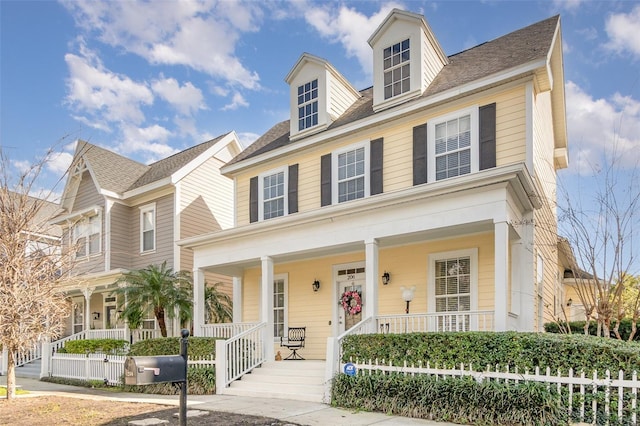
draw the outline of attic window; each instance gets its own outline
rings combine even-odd
[[[388,99],[409,91],[410,87],[410,60],[409,39],[402,41],[384,49],[383,54],[384,88],[384,98]]]
[[[318,80],[316,79],[298,87],[298,117],[299,123],[298,130],[300,131],[309,128],[318,124]]]

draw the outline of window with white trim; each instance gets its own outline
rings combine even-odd
[[[384,90],[384,99],[388,99],[406,92],[410,91],[410,41],[407,39],[388,47],[383,50],[383,68]]]
[[[429,294],[434,311],[443,315],[437,315],[437,331],[469,331],[475,326],[475,319],[464,312],[477,310],[477,248],[458,251],[434,254],[430,256],[430,277]]]
[[[318,124],[318,80],[314,78],[314,80],[298,87],[297,95],[298,115],[298,130],[301,131],[314,126]]]
[[[279,217],[286,215],[287,209],[287,190],[288,168],[285,167],[280,169],[270,171],[264,174],[259,175],[259,214],[260,220],[264,220],[272,218]]]
[[[75,254],[76,258],[85,257],[100,253],[101,251],[101,214],[99,213],[89,217],[85,217],[75,223],[72,230],[73,242],[75,249]]]
[[[140,208],[140,251],[144,253],[145,252],[154,251],[156,247],[156,208],[155,203],[153,204],[147,205]]]
[[[429,133],[428,137],[429,149],[429,181],[434,182],[479,171],[478,136],[478,108],[475,107],[433,120],[429,123]]]
[[[273,296],[274,328],[274,340],[280,340],[280,337],[286,337],[288,328],[287,319],[288,315],[287,302],[287,283],[287,275],[277,276],[274,278],[273,289]]]
[[[334,194],[334,203],[340,203],[356,199],[364,198],[369,195],[369,143],[348,147],[340,151],[335,152],[332,157],[332,171],[334,171],[332,194]]]

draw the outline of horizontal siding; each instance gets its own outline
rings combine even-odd
[[[77,211],[96,206],[104,207],[104,198],[100,195],[94,182],[89,172],[85,171],[82,175],[82,178],[73,202],[72,212]]]
[[[413,185],[412,166],[412,149],[413,127],[426,123],[441,116],[475,105],[479,106],[496,102],[497,167],[524,162],[526,157],[526,117],[524,87],[521,86],[489,95],[478,95],[441,106],[435,107],[407,117],[399,118],[390,122],[371,127],[337,140],[329,141],[308,150],[282,157],[256,167],[249,172],[243,172],[237,175],[236,197],[237,203],[236,217],[238,225],[249,224],[249,179],[267,170],[292,164],[299,163],[299,211],[303,212],[320,208],[320,157],[339,148],[364,141],[384,138],[384,165],[383,180],[384,192],[392,192],[409,188]]]
[[[348,107],[352,105],[356,98],[355,96],[336,79],[331,74],[328,78],[330,86],[329,101],[329,105],[328,107],[330,116],[334,119],[338,118]]]
[[[132,239],[134,243],[132,246],[132,269],[139,269],[144,268],[154,263],[158,265],[165,261],[169,266],[173,268],[174,262],[173,254],[174,246],[174,236],[173,231],[174,209],[173,205],[174,195],[170,194],[134,207],[132,207],[130,214]],[[156,250],[150,253],[140,254],[140,207],[151,203],[156,202]]]
[[[223,165],[218,159],[211,158],[179,182],[180,200],[180,209],[178,213],[180,224],[180,238],[185,238],[222,229],[227,229],[233,227],[233,181],[221,175],[219,169]],[[190,268],[189,264],[184,266]]]
[[[111,269],[123,268],[128,270],[131,266],[131,260],[134,247],[138,247],[140,241],[136,238],[133,238],[134,233],[132,233],[131,226],[132,209],[124,205],[116,203],[111,207]]]

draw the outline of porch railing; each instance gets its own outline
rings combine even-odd
[[[16,367],[18,367],[42,358],[42,346],[41,342],[37,342],[30,350],[16,353],[15,359],[15,363]]]
[[[256,325],[235,336],[225,340],[217,340],[216,345],[216,393],[223,393],[227,386],[234,381],[266,361],[265,350],[265,342],[269,341],[266,337],[267,333],[267,323],[263,322]]]
[[[157,338],[161,337],[161,330],[157,329],[136,329],[130,330],[131,336],[131,342],[132,344],[140,341]]]
[[[230,338],[246,331],[258,325],[260,323],[222,323],[218,324],[206,324],[201,327],[201,332],[198,336],[229,339]]]
[[[128,340],[128,336],[126,336],[124,327],[121,329],[108,329],[86,330],[76,333],[64,338],[54,341],[50,343],[50,349],[52,353],[57,353],[60,348],[64,347],[66,342],[75,340],[94,339],[100,339],[105,338],[121,340]]]
[[[450,332],[473,331],[494,331],[494,311],[483,310],[481,311],[468,311],[414,314],[390,315],[381,315],[376,318],[376,333],[390,333],[394,334],[416,332]]]

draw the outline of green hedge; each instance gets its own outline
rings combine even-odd
[[[181,338],[177,337],[150,339],[138,342],[132,345],[129,352],[129,356],[141,356],[174,355],[180,354],[180,342]],[[215,367],[209,368],[189,368],[187,374],[188,394],[195,395],[215,394]],[[207,357],[211,355],[215,355],[215,346],[216,338],[200,337],[189,337],[187,352],[189,357]],[[124,386],[124,390],[130,392],[174,395],[179,394],[180,390],[179,386],[168,383],[139,386]]]
[[[620,322],[619,330],[622,340],[627,341],[631,333],[632,319],[625,319]],[[575,334],[584,334],[584,328],[586,321],[574,321],[568,323],[572,333]],[[562,334],[563,332],[560,328],[560,324],[555,322],[553,322],[544,324],[545,331],[551,333]],[[597,335],[597,321],[590,321],[589,330],[589,334],[593,336]],[[633,341],[640,342],[640,323],[638,321],[636,334],[634,336]],[[611,337],[617,339],[613,331],[609,332]],[[561,323],[566,328],[567,323]]]
[[[568,371],[568,369],[603,372],[608,369],[612,371],[623,370],[631,374],[632,370],[640,371],[640,344],[580,335],[565,335],[538,333],[499,332],[467,332],[463,333],[425,333],[354,335],[345,337],[343,344],[343,361],[355,360],[366,361],[371,360],[390,361],[395,365],[401,365],[405,360],[416,365],[429,363],[450,367],[471,363],[475,369],[498,365],[532,370],[537,366],[543,369],[549,367],[554,371]]]
[[[116,355],[121,355],[125,354],[128,343],[126,340],[110,339],[87,339],[85,340],[73,340],[65,342],[65,346],[57,351],[60,353],[85,354],[90,353],[100,353]]]
[[[180,354],[180,337],[168,337],[166,338],[159,338],[140,341],[131,345],[129,352],[129,356],[144,356],[167,355],[176,355]],[[215,346],[216,338],[202,337],[188,337],[188,355],[192,357],[200,357],[204,356],[215,355]]]
[[[437,379],[426,375],[406,376],[399,374],[363,374],[352,377],[344,374],[335,375],[332,385],[332,405],[352,409],[383,412],[396,415],[426,419],[476,425],[538,425],[567,424],[568,417],[557,396],[543,384],[539,383],[504,384],[493,381],[477,382],[472,378],[454,379]]]

